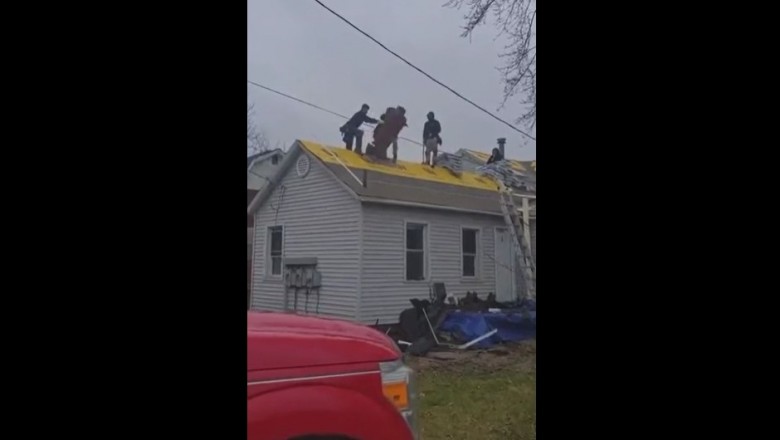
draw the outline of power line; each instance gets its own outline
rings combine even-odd
[[[290,95],[271,88],[260,84],[250,80],[247,80],[248,83],[263,89],[287,98],[306,105],[314,108],[328,113],[348,120],[350,118],[346,116],[330,110],[309,102],[300,99]],[[422,147],[423,144],[407,138],[398,136],[398,139],[404,140]],[[365,123],[369,126],[373,127],[376,125]]]
[[[487,114],[518,132],[535,141],[536,141],[535,137],[521,130],[490,112],[469,99],[463,96],[451,88],[430,75],[387,47],[370,35],[362,30],[345,18],[318,0],[313,0],[318,4],[359,32],[402,61],[411,67],[446,89],[460,98]]]
[[[309,106],[326,112],[345,119],[349,119],[348,117],[324,108],[311,103],[300,99],[257,83],[247,79],[247,82],[258,87],[290,99],[294,100],[298,102]]]

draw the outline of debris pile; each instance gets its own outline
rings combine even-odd
[[[490,309],[505,309],[510,308],[510,305],[501,303],[497,301],[494,293],[490,292],[485,300],[479,299],[477,292],[471,292],[467,291],[466,296],[458,300],[458,306],[461,310],[472,311],[486,311]]]
[[[471,347],[480,348],[489,348],[501,343],[519,341],[535,337],[536,321],[536,312],[535,303],[528,301],[509,304],[497,302],[492,291],[485,300],[478,297],[478,292],[467,292],[466,296],[457,301],[457,306],[447,301],[447,296],[442,283],[435,283],[429,299],[410,299],[413,307],[402,311],[399,320],[402,339],[398,340],[399,347],[416,356],[424,356],[429,352],[451,349],[464,350]]]

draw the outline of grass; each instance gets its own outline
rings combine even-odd
[[[440,361],[424,358],[415,358],[409,362],[418,370],[418,387],[420,394],[420,407],[419,420],[422,440],[459,439],[472,439],[483,440],[500,439],[535,440],[535,419],[536,413],[535,400],[535,341],[510,348],[509,353],[495,354],[490,352],[470,353],[463,359]]]

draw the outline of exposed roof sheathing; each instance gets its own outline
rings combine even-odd
[[[535,173],[536,171],[536,161],[520,161],[511,159],[507,159],[513,169],[518,171],[525,172],[531,171]],[[490,156],[491,155],[480,151],[466,149],[462,149],[458,152],[468,154],[478,161],[486,163]]]
[[[399,160],[397,164],[389,163],[385,164],[368,161],[364,157],[342,147],[333,147],[309,141],[298,140],[285,156],[275,182],[264,187],[257,195],[248,208],[250,214],[256,211],[264,202],[275,186],[295,163],[300,154],[308,154],[317,160],[349,191],[360,201],[372,203],[409,204],[416,206],[497,215],[501,215],[497,185],[489,177],[466,171],[456,175],[445,169]],[[520,193],[515,191],[517,206],[520,206]],[[535,193],[526,194],[535,199]]]
[[[340,167],[339,160],[345,165],[352,169],[373,171],[387,175],[410,179],[441,183],[447,185],[454,185],[492,191],[496,191],[496,185],[491,179],[472,172],[464,172],[457,176],[442,167],[431,167],[423,164],[404,161],[399,160],[396,164],[382,164],[367,161],[364,157],[344,148],[332,147],[309,141],[300,141],[304,148],[326,164],[334,164]],[[338,156],[338,160],[332,156]]]

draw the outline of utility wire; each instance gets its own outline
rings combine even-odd
[[[535,137],[519,129],[513,125],[495,115],[441,82],[387,47],[372,36],[362,30],[345,18],[318,0],[313,0],[318,4],[359,32],[402,61],[425,76],[457,96],[490,116],[531,139],[536,141]]]
[[[309,106],[326,112],[331,114],[345,119],[349,119],[348,117],[324,108],[311,103],[300,99],[257,83],[247,79],[247,82],[253,85],[284,97],[294,100],[298,102]]]
[[[309,102],[300,99],[290,95],[271,88],[260,84],[250,80],[247,80],[248,83],[263,89],[287,98],[306,105],[314,108],[328,113],[348,120],[350,118],[346,116],[330,110]],[[419,146],[423,146],[423,144],[408,138],[402,137],[397,138],[401,139],[417,145]],[[376,125],[365,123],[369,126],[373,127]]]

